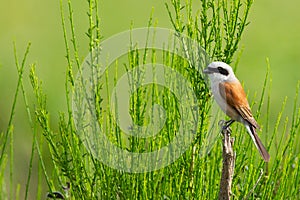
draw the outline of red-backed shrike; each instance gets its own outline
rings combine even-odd
[[[227,121],[225,127],[229,127],[235,120],[241,123],[245,126],[253,141],[256,147],[259,151],[263,159],[268,163],[270,156],[256,133],[256,129],[260,129],[259,125],[254,118],[250,109],[249,104],[247,100],[246,95],[239,81],[236,77],[231,67],[227,64],[223,62],[213,62],[203,71],[209,76],[211,83],[211,89],[214,97],[216,101],[220,107],[232,120]]]

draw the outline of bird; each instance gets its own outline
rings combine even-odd
[[[225,114],[231,118],[227,122],[226,120],[224,128],[228,128],[232,123],[236,121],[242,123],[246,128],[251,138],[259,152],[265,162],[269,162],[270,156],[257,134],[256,130],[261,128],[257,122],[254,118],[247,99],[246,94],[240,82],[235,75],[231,67],[227,64],[220,61],[216,61],[209,64],[203,71],[206,75],[207,74],[210,80],[211,90],[215,100]]]

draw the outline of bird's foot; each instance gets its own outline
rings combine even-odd
[[[231,130],[230,125],[235,121],[233,120],[224,121],[226,120],[220,120],[218,124],[221,128],[222,130],[226,130],[230,132],[231,132]]]

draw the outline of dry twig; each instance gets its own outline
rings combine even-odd
[[[222,176],[220,181],[220,185],[219,200],[228,200],[230,199],[231,191],[232,180],[234,172],[235,154],[234,155],[233,147],[234,139],[230,137],[231,129],[228,127],[223,126],[224,122],[225,121],[220,121],[222,122],[218,123],[222,125],[222,132],[223,136],[224,136],[222,141],[223,143],[223,159]]]

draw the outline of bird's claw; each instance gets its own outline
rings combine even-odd
[[[218,123],[218,124],[220,127],[220,128],[222,131],[225,130],[229,132],[231,132],[232,131],[230,127],[231,122],[229,125],[228,122],[224,120],[220,120]]]

